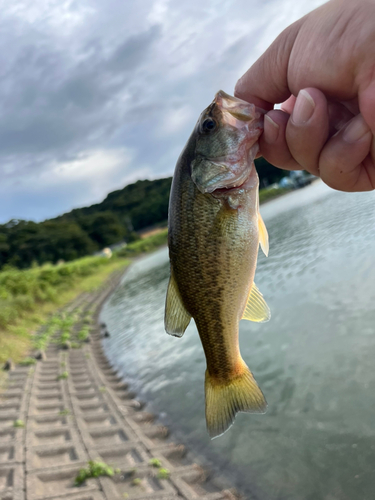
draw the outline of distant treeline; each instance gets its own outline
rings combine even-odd
[[[74,210],[56,218],[37,223],[23,220],[12,220],[5,224],[0,226],[0,268],[7,264],[19,268],[31,267],[34,263],[39,265],[48,262],[55,263],[60,260],[69,261],[95,252],[107,246],[123,241],[133,241],[138,238],[137,231],[167,220],[168,212],[168,203],[172,177],[152,181],[146,180],[136,182],[116,191],[109,193],[102,203]],[[282,171],[272,166],[265,160],[261,158],[255,161],[262,186],[275,182],[285,175]]]

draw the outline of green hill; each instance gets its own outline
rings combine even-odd
[[[0,269],[7,265],[22,268],[26,268],[36,264],[40,265],[46,262],[55,263],[60,260],[68,261],[91,254],[107,246],[123,241],[132,241],[138,238],[136,231],[148,226],[167,220],[169,195],[172,177],[151,181],[147,180],[139,181],[109,194],[101,203],[74,210],[56,218],[37,223],[31,221],[17,220],[12,220],[0,226]]]
[[[63,215],[54,220],[75,220],[81,224],[85,217],[93,216],[98,213],[109,212],[116,214],[129,231],[135,230],[136,231],[159,222],[167,220],[168,214],[168,204],[172,177],[154,180],[141,180],[126,186],[123,189],[111,192],[102,202],[85,208],[75,209],[69,213]]]
[[[22,268],[26,268],[36,264],[40,265],[46,262],[55,263],[60,260],[68,261],[91,254],[107,246],[123,241],[132,241],[138,238],[137,231],[167,220],[169,195],[172,177],[153,180],[141,180],[126,186],[123,189],[111,192],[101,203],[73,210],[56,218],[37,223],[23,220],[12,220],[0,226],[0,269],[7,265]],[[284,175],[283,171],[272,166],[265,159],[261,158],[255,161],[260,179],[261,186],[265,186],[278,180]]]

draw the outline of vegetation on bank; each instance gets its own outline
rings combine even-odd
[[[122,258],[109,259],[98,257],[87,257],[71,262],[55,266],[47,265],[26,270],[10,269],[0,272],[0,364],[5,362],[9,358],[16,362],[20,362],[31,348],[44,349],[49,339],[60,325],[56,318],[50,316],[61,307],[75,298],[78,294],[95,289],[101,285],[112,272],[127,265],[129,260]],[[42,325],[46,325],[42,333],[36,337],[32,334]]]
[[[30,348],[44,350],[50,339],[58,329],[61,333],[59,340],[61,344],[70,340],[68,331],[71,325],[72,318],[68,316],[53,315],[58,309],[75,298],[81,292],[94,290],[103,283],[112,272],[124,267],[130,263],[129,257],[134,257],[142,253],[149,252],[167,243],[167,230],[163,229],[158,233],[138,241],[131,243],[113,255],[111,259],[100,257],[87,257],[59,265],[46,265],[25,270],[9,267],[0,272],[0,365],[10,358],[17,362],[22,362]],[[84,342],[88,336],[88,326],[84,323],[77,335],[78,342]],[[45,325],[38,335],[32,335],[41,325]]]
[[[76,209],[59,217],[38,223],[22,220],[12,220],[0,226],[0,269],[7,265],[24,269],[49,262],[55,264],[60,260],[71,261],[89,255],[106,247],[123,241],[130,242],[140,239],[136,231],[167,221],[169,197],[172,177],[162,179],[138,181],[110,194],[100,203],[87,207]],[[255,160],[261,188],[276,182],[285,175],[283,171],[274,167],[263,158]]]
[[[263,203],[272,199],[280,196],[289,192],[290,192],[290,189],[286,188],[277,187],[273,186],[268,187],[260,190],[259,193],[259,203]]]
[[[115,254],[119,257],[133,257],[142,253],[149,252],[163,245],[167,244],[168,236],[168,231],[166,228],[161,230],[159,232],[141,240],[136,241],[128,245]]]
[[[72,287],[81,278],[94,274],[97,270],[103,266],[108,265],[108,259],[104,257],[86,257],[75,261],[55,266],[51,265],[47,265],[26,270],[21,270],[14,268],[9,268],[0,273],[0,328],[14,324],[27,313],[32,312],[43,304],[49,302],[56,302],[58,295]]]

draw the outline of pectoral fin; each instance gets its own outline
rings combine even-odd
[[[170,279],[167,292],[164,323],[165,323],[165,329],[168,334],[178,337],[182,337],[191,319],[191,315],[186,310],[182,302],[174,277],[172,273]]]
[[[269,239],[267,230],[264,222],[259,212],[258,213],[258,221],[259,235],[259,239],[260,245],[265,255],[268,256],[269,248]]]
[[[270,310],[261,293],[254,282],[248,298],[248,299],[242,319],[244,319],[256,322],[265,322],[269,320],[271,316]]]

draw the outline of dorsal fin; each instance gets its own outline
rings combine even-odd
[[[269,320],[271,316],[270,310],[261,293],[255,284],[253,283],[248,299],[242,319],[244,319],[256,322],[265,322]]]
[[[259,210],[258,213],[258,218],[259,238],[259,242],[262,249],[265,255],[268,256],[269,248],[269,239],[267,230],[264,222],[261,216]]]
[[[167,292],[165,308],[165,316],[164,320],[166,333],[178,337],[182,337],[191,319],[191,315],[186,310],[182,302],[174,277],[172,271]]]

